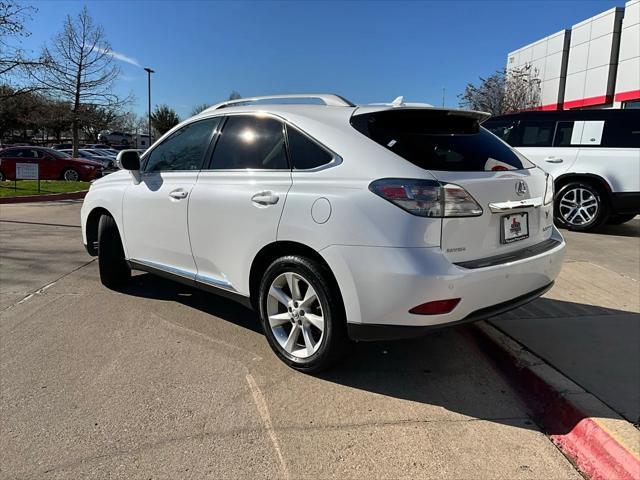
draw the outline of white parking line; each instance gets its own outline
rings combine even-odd
[[[245,376],[250,389],[259,414],[276,452],[284,478],[288,479],[290,478],[288,470],[282,454],[280,446],[271,421],[266,400],[252,375],[250,373]]]

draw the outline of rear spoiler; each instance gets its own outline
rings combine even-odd
[[[448,115],[455,116],[464,117],[476,120],[481,124],[492,116],[490,113],[480,111],[459,109],[451,109],[412,105],[395,106],[388,104],[382,105],[370,105],[358,106],[353,112],[352,117],[363,114],[394,110],[392,111],[403,110],[426,110],[436,112],[444,112]]]

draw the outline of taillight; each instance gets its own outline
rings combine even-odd
[[[465,189],[458,185],[440,182],[433,180],[405,179],[381,179],[373,182],[369,185],[369,189],[377,195],[414,215],[425,217],[456,217],[479,216],[483,211],[481,207]]]
[[[544,205],[547,205],[553,202],[554,198],[554,181],[553,177],[549,174],[546,174],[546,186],[544,198]]]

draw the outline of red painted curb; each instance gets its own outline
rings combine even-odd
[[[53,194],[22,196],[14,197],[0,198],[0,204],[26,203],[73,199],[80,199],[84,198],[88,191],[80,191],[76,192]]]
[[[539,375],[528,365],[523,365],[516,356],[475,324],[467,330],[480,349],[484,351],[496,368],[508,378],[551,439],[561,450],[583,473],[593,480],[638,480],[640,473],[640,461],[605,430],[587,413]]]

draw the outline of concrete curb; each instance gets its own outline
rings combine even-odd
[[[513,383],[523,399],[532,411],[536,419],[557,446],[578,468],[583,474],[594,480],[640,480],[640,431],[594,396],[583,389],[495,327],[485,322],[478,322],[468,329],[476,343],[489,357],[496,367]]]
[[[39,202],[74,199],[83,199],[89,190],[84,191],[72,192],[53,194],[35,195],[0,198],[0,204],[28,203],[35,202]]]

